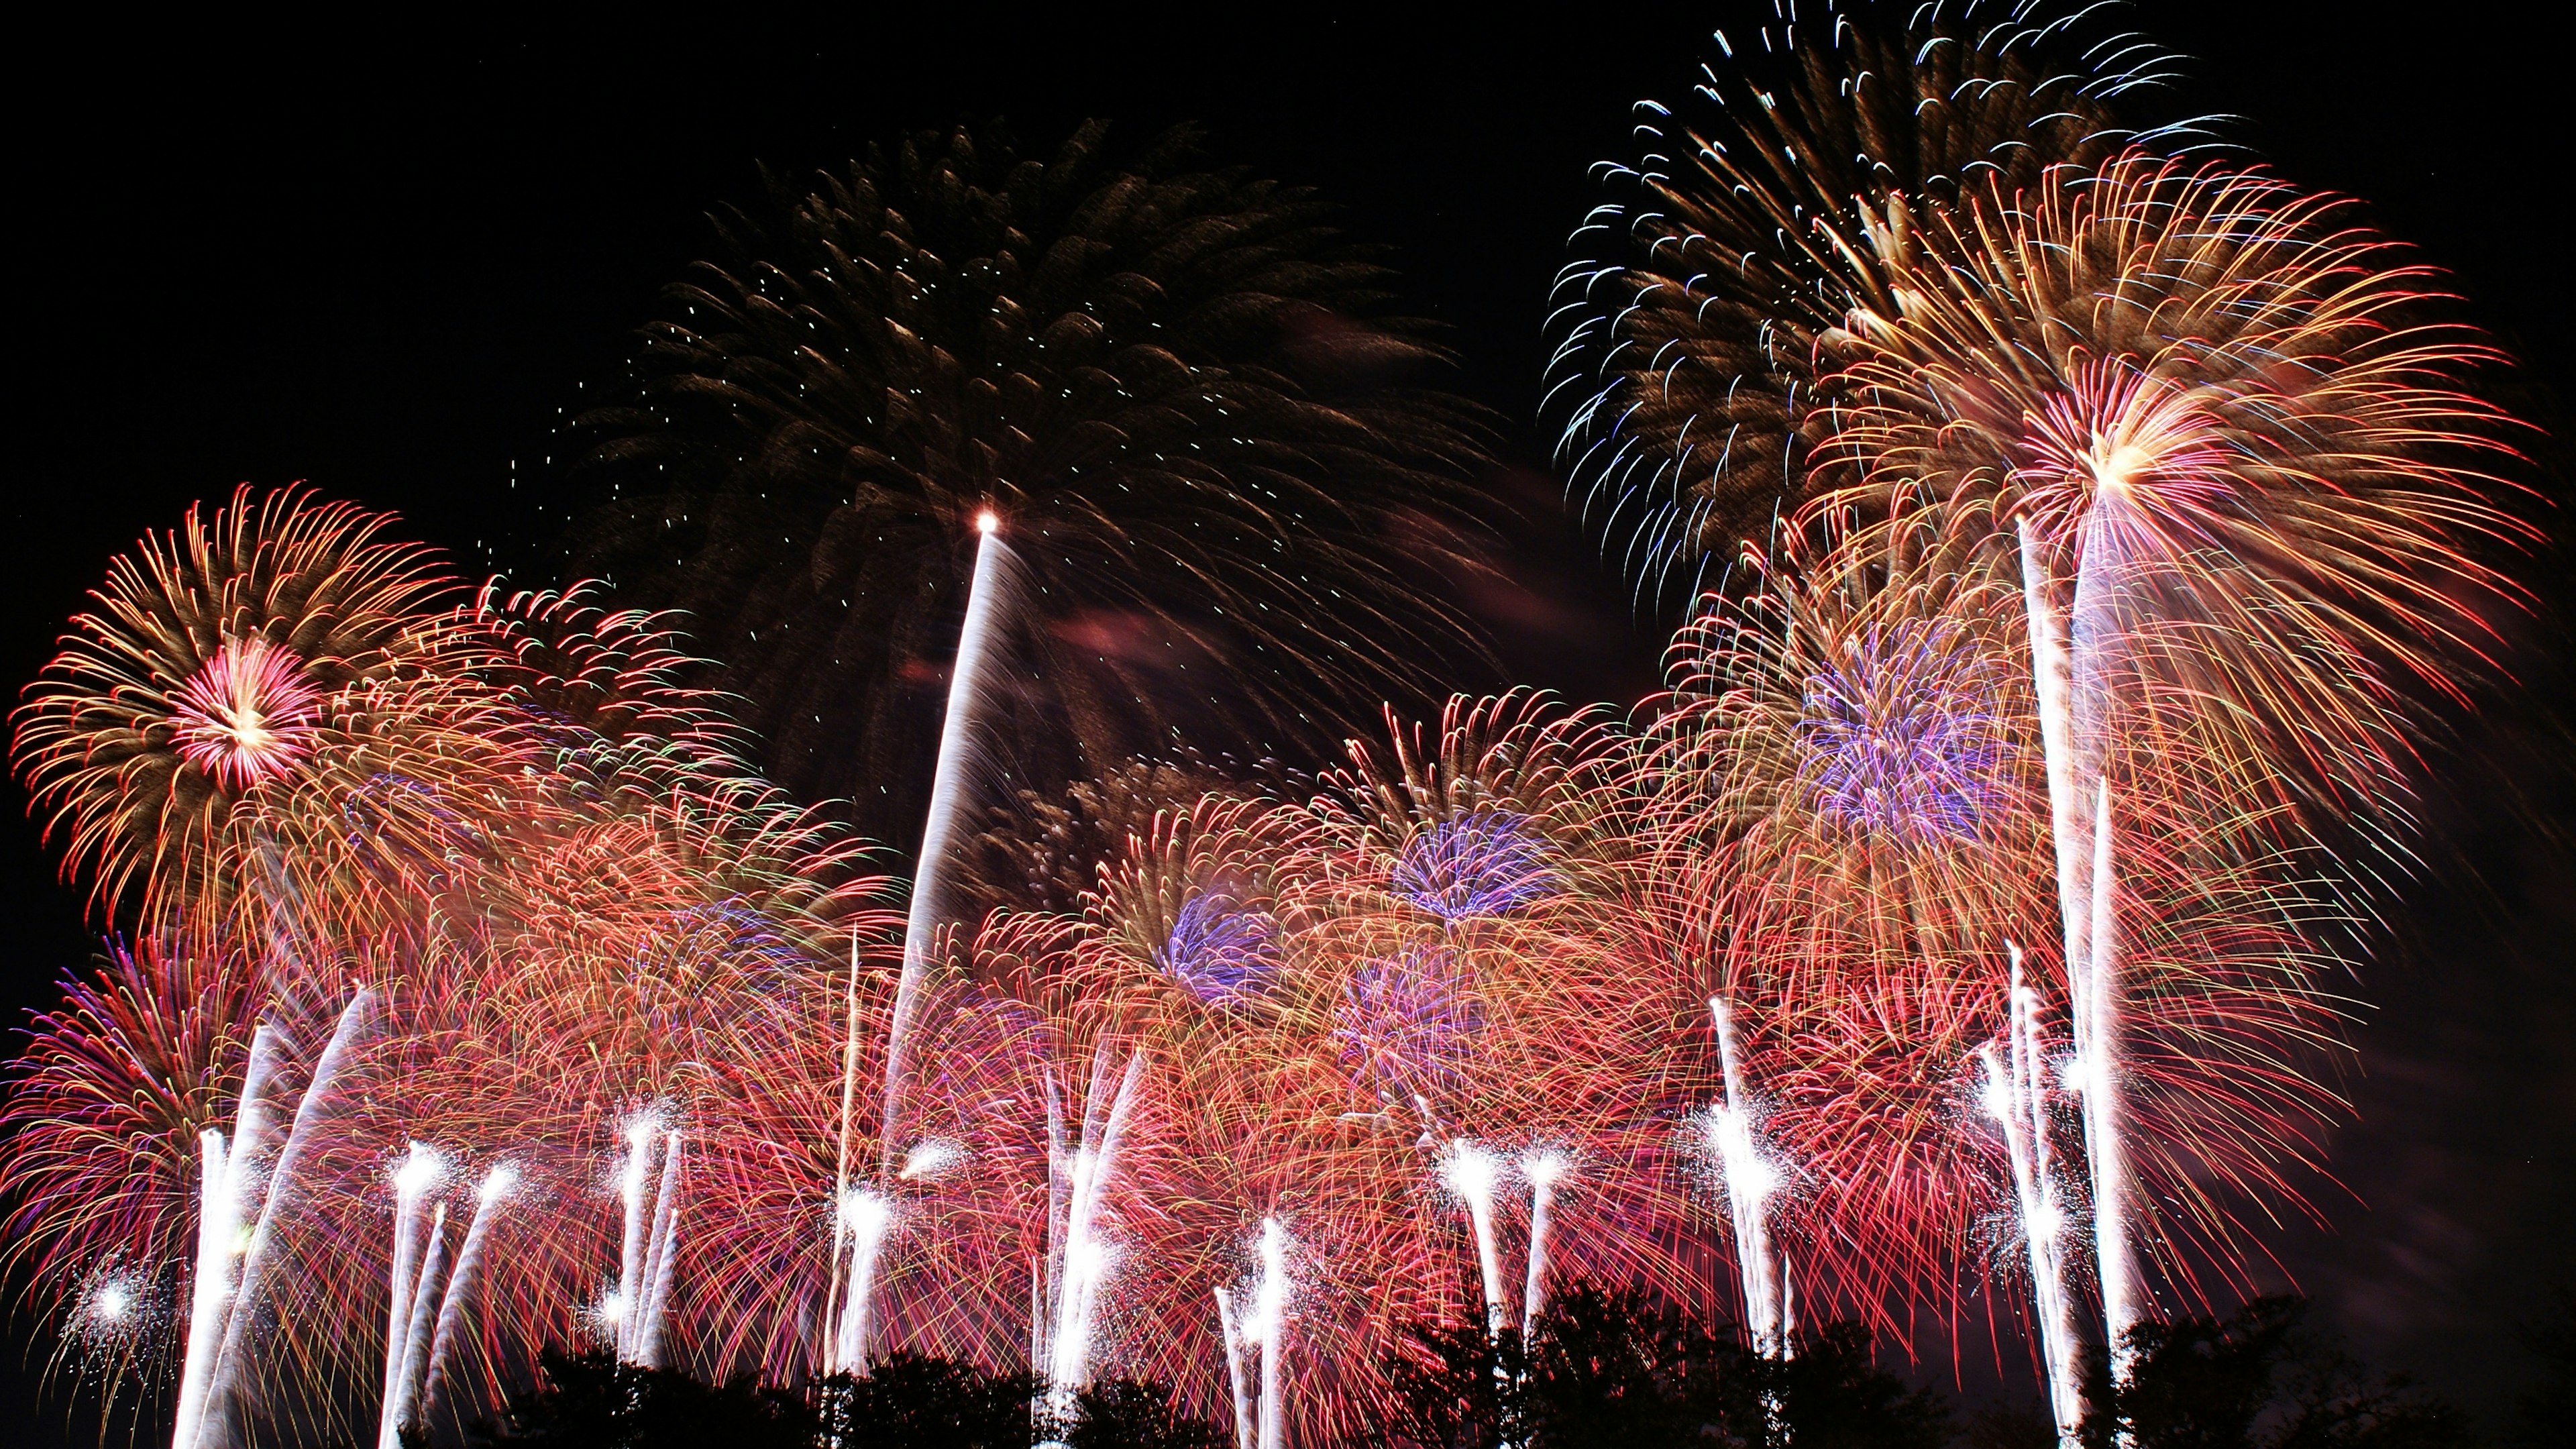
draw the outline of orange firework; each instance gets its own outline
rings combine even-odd
[[[272,916],[269,932],[295,933],[293,898],[326,910],[364,897],[373,862],[351,847],[343,807],[434,854],[442,809],[471,808],[477,786],[516,766],[472,673],[492,660],[482,640],[439,607],[455,584],[428,550],[384,538],[392,518],[288,489],[255,496],[246,486],[208,520],[192,509],[183,525],[119,559],[16,715],[15,763],[49,829],[64,837],[66,874],[86,875],[101,913],[161,928],[186,911],[210,922],[241,906]]]

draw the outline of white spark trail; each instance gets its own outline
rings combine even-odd
[[[260,1209],[242,1253],[238,1284],[220,1327],[221,1343],[202,1402],[201,1422],[211,1424],[214,1432],[191,1438],[211,1448],[224,1442],[227,1410],[239,1394],[247,1357],[249,1326],[256,1317],[275,1230],[276,1213],[290,1195],[302,1154],[327,1106],[341,1061],[373,1007],[374,990],[360,989],[345,1006],[295,1110],[288,1131],[267,1178]],[[248,1176],[245,1159],[228,1164]],[[264,1092],[268,1073],[262,1072],[259,1079]],[[254,1035],[254,1068],[259,1063]]]
[[[632,1327],[642,1299],[649,1220],[644,1198],[651,1171],[653,1143],[660,1127],[648,1114],[630,1123],[625,1131],[629,1148],[620,1173],[620,1194],[623,1216],[620,1268],[614,1298],[615,1314],[612,1326],[617,1357],[631,1362]]]
[[[860,996],[860,941],[856,927],[852,932],[849,969],[846,986],[846,1013],[843,1072],[833,1197],[834,1211],[832,1240],[825,1268],[826,1290],[823,1322],[833,1328],[825,1341],[824,1371],[829,1374],[848,1367],[839,1360],[837,1327],[842,1315],[840,1298],[844,1285],[841,1267],[848,1224],[843,1208],[850,1192],[852,1131],[859,1066]]]
[[[382,1409],[384,1449],[400,1449],[401,1432],[417,1423],[419,1397],[431,1351],[437,1304],[445,1295],[442,1290],[446,1271],[446,1204],[440,1203],[434,1211],[429,1230],[427,1256],[414,1289],[395,1392]]]
[[[1503,1171],[1503,1162],[1475,1142],[1462,1138],[1454,1140],[1440,1162],[1441,1181],[1467,1206],[1478,1255],[1488,1337],[1499,1336],[1506,1318],[1498,1250],[1493,1223],[1494,1195]]]
[[[232,1197],[225,1139],[220,1131],[209,1128],[200,1133],[201,1178],[197,1250],[179,1399],[173,1433],[173,1449],[195,1449],[201,1442],[212,1373],[226,1311],[232,1293],[231,1246],[239,1225],[239,1203]]]
[[[840,1233],[849,1243],[845,1289],[833,1343],[832,1366],[834,1372],[861,1373],[865,1372],[873,1282],[881,1249],[894,1224],[894,1201],[870,1189],[857,1187],[844,1194],[838,1220]]]
[[[477,1190],[477,1205],[440,1304],[416,1418],[423,1422],[436,1405],[451,1359],[454,1341],[480,1269],[485,1250],[485,1240],[498,1205],[516,1183],[517,1170],[506,1164],[491,1169]]]
[[[1282,1367],[1291,1285],[1286,1261],[1291,1240],[1275,1217],[1263,1219],[1259,1248],[1261,1271],[1254,1307],[1252,1330],[1259,1335],[1262,1349],[1257,1449],[1281,1449],[1284,1426]]]
[[[2023,984],[2020,950],[2007,942],[2011,957],[2006,1045],[2000,1057],[1991,1045],[1981,1050],[1987,1078],[1987,1109],[2002,1124],[2027,1251],[2053,1415],[2062,1449],[2075,1449],[2083,1413],[2075,1315],[2065,1279],[2061,1240],[2066,1222],[2049,1156],[2043,1055],[2036,1037],[2036,994]]]
[[[1141,1050],[1132,1051],[1112,1093],[1109,1088],[1110,1045],[1104,1040],[1095,1053],[1079,1144],[1068,1163],[1058,1150],[1050,1179],[1062,1179],[1062,1192],[1050,1196],[1062,1206],[1061,1230],[1051,1225],[1052,1330],[1045,1338],[1042,1359],[1051,1408],[1061,1417],[1070,1414],[1075,1394],[1089,1383],[1098,1301],[1120,1258],[1119,1246],[1100,1230],[1101,1206],[1118,1161],[1118,1152],[1146,1061]],[[1061,1121],[1051,1112],[1051,1136],[1061,1143]]]
[[[1709,1000],[1720,1051],[1726,1099],[1710,1116],[1710,1134],[1719,1159],[1731,1219],[1747,1323],[1756,1351],[1764,1357],[1780,1357],[1786,1347],[1777,1256],[1769,1226],[1768,1201],[1777,1185],[1778,1173],[1762,1154],[1755,1139],[1752,1105],[1744,1083],[1738,1040],[1729,1003],[1720,995]]]
[[[1545,1304],[1545,1282],[1548,1265],[1547,1244],[1555,1186],[1571,1168],[1564,1155],[1550,1150],[1532,1154],[1522,1163],[1522,1174],[1532,1187],[1532,1199],[1522,1329],[1525,1343],[1534,1332],[1535,1322]]]
[[[397,1419],[402,1376],[421,1264],[425,1198],[436,1184],[442,1169],[438,1157],[427,1145],[416,1141],[410,1142],[404,1162],[392,1175],[395,1205],[389,1285],[389,1300],[381,1390],[378,1439],[379,1449],[399,1449]]]
[[[632,1362],[647,1368],[662,1368],[668,1302],[674,1274],[673,1260],[676,1238],[682,1155],[682,1134],[675,1130],[665,1135],[660,1185],[657,1191],[643,1284],[645,1297],[637,1321]]]
[[[1002,586],[1001,573],[1009,552],[998,536],[999,519],[988,510],[976,519],[980,537],[959,644],[952,670],[934,770],[931,798],[908,908],[902,960],[886,1045],[885,1100],[880,1142],[881,1169],[891,1173],[896,1155],[913,1015],[939,907],[952,842],[972,802],[965,781],[983,678],[989,666]]]
[[[1235,1434],[1236,1449],[1255,1449],[1256,1424],[1251,1385],[1247,1380],[1243,1354],[1244,1332],[1237,1320],[1228,1289],[1220,1284],[1213,1291],[1218,1310],[1220,1334],[1228,1369]]]

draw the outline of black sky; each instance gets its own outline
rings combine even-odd
[[[1540,315],[1565,234],[1588,203],[1585,163],[1624,152],[1629,102],[1685,88],[1712,26],[1750,23],[1742,3],[1587,5],[1525,15],[1367,7],[1108,12],[929,3],[752,17],[704,6],[685,19],[335,21],[318,28],[195,18],[168,29],[102,6],[16,57],[8,167],[17,321],[0,613],[0,681],[28,680],[110,555],[196,498],[295,479],[408,515],[418,535],[541,584],[564,510],[549,429],[612,369],[661,286],[708,247],[707,208],[756,195],[755,160],[799,173],[905,129],[999,115],[1038,147],[1094,114],[1142,130],[1202,121],[1215,153],[1344,202],[1352,231],[1392,245],[1410,308],[1451,325],[1464,389],[1512,419],[1516,462],[1490,486],[1521,513],[1518,596],[1482,603],[1520,680],[1627,703],[1652,685],[1661,639],[1562,524],[1535,427]],[[2576,863],[2553,833],[2576,809],[2548,721],[2567,701],[2552,632],[2515,666],[2545,698],[2497,704],[2437,750],[2427,874],[2392,914],[2392,941],[2360,993],[2384,1006],[2360,1035],[2359,1123],[2340,1134],[2325,1228],[2293,1223],[2272,1236],[2284,1266],[2365,1353],[2492,1411],[2520,1370],[2511,1322],[2536,1310],[2544,1283],[2576,1279]],[[2567,182],[2569,37],[2484,0],[2385,8],[2326,0],[2147,0],[2136,23],[2194,60],[2188,106],[2243,116],[2230,133],[2296,180],[2367,197],[2380,224],[2450,270],[2535,385],[2528,409],[2556,427],[2576,360]],[[0,1008],[34,1008],[92,947],[31,826],[0,827]],[[35,1412],[28,1380],[0,1378],[0,1424]]]

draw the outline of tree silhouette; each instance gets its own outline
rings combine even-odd
[[[2141,1324],[2128,1339],[2134,1358],[2127,1384],[2113,1388],[2107,1356],[2097,1350],[2089,1359],[2087,1403],[2094,1406],[2082,1429],[2089,1449],[2445,1449],[2473,1442],[2467,1420],[2458,1410],[2398,1377],[2373,1373],[2305,1326],[2306,1300],[2278,1295],[2251,1301],[2226,1320],[2191,1318]]]
[[[1387,1367],[1398,1411],[1380,1438],[1387,1444],[1426,1449],[1644,1449],[1664,1445],[1733,1449],[1777,1449],[1794,1441],[1801,1449],[1941,1449],[1951,1437],[1948,1409],[1927,1391],[1911,1389],[1873,1363],[1865,1330],[1840,1324],[1802,1338],[1791,1359],[1766,1359],[1732,1336],[1718,1336],[1677,1310],[1633,1292],[1586,1287],[1573,1289],[1550,1304],[1527,1342],[1511,1329],[1490,1338],[1478,1327],[1418,1327]]]

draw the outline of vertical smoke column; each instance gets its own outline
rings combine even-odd
[[[640,1302],[648,1226],[644,1195],[651,1171],[651,1148],[658,1125],[648,1116],[631,1121],[626,1130],[628,1149],[619,1173],[619,1193],[623,1222],[619,1276],[607,1313],[618,1358],[628,1359],[631,1329]]]
[[[1247,1379],[1242,1350],[1245,1335],[1237,1320],[1228,1288],[1220,1284],[1213,1291],[1217,1305],[1221,1340],[1227,1364],[1235,1433],[1236,1449],[1255,1449],[1256,1426],[1251,1387]]]
[[[1522,1164],[1522,1173],[1533,1188],[1522,1329],[1525,1342],[1534,1331],[1536,1319],[1544,1305],[1546,1272],[1548,1267],[1547,1244],[1554,1188],[1570,1168],[1570,1163],[1561,1153],[1544,1151],[1529,1155]]]
[[[2131,1357],[2124,1342],[2139,1318],[2128,1218],[2129,1190],[2118,1100],[2119,1086],[2116,904],[2117,856],[2105,757],[2114,732],[2113,673],[2121,633],[2119,592],[2126,572],[2121,540],[2134,529],[2124,475],[2115,464],[2097,466],[2097,487],[2080,529],[2081,556],[2071,629],[2074,732],[2090,821],[2091,854],[2085,906],[2089,913],[2083,996],[2074,998],[2076,1049],[2093,1209],[2097,1277],[2115,1381],[2126,1383]]]
[[[516,1170],[506,1164],[492,1168],[478,1188],[476,1208],[440,1304],[415,1420],[424,1421],[436,1403],[459,1326],[485,1252],[484,1243],[497,1205],[515,1183]]]
[[[2050,576],[2039,533],[2026,517],[2018,525],[2024,601],[2033,680],[2050,802],[2066,974],[2070,996],[2081,1019],[2089,957],[2091,854],[2086,786],[2077,763],[2067,619],[2049,597]]]
[[[200,1442],[213,1366],[233,1285],[231,1279],[231,1246],[239,1224],[239,1205],[233,1194],[224,1135],[213,1128],[200,1132],[201,1172],[199,1233],[179,1399],[173,1433],[173,1449],[195,1449]]]
[[[1055,1171],[1066,1178],[1060,1246],[1051,1276],[1054,1284],[1053,1328],[1046,1344],[1045,1369],[1051,1407],[1059,1417],[1071,1414],[1075,1394],[1088,1383],[1099,1295],[1118,1259],[1118,1247],[1099,1231],[1100,1202],[1116,1166],[1118,1150],[1145,1064],[1142,1051],[1132,1051],[1115,1091],[1103,1102],[1108,1080],[1109,1046],[1104,1041],[1096,1053],[1079,1146],[1068,1163],[1059,1162]]]
[[[242,1256],[239,1283],[221,1329],[221,1349],[213,1364],[202,1415],[221,1415],[239,1383],[247,1352],[247,1328],[255,1315],[274,1238],[276,1215],[292,1191],[296,1170],[329,1101],[340,1062],[373,1006],[373,989],[361,989],[344,1008],[296,1108],[290,1126],[268,1178],[260,1209]],[[246,1175],[246,1163],[237,1156],[228,1167]],[[259,1073],[264,1091],[267,1072]]]
[[[411,1321],[422,1235],[423,1201],[439,1176],[439,1163],[433,1151],[421,1142],[411,1142],[405,1160],[392,1176],[395,1198],[384,1370],[382,1380],[378,1442],[382,1449],[397,1449],[399,1432],[394,1418]]]
[[[934,771],[932,793],[908,908],[900,975],[887,1039],[884,1114],[879,1146],[884,1170],[891,1173],[896,1158],[912,1015],[926,960],[951,844],[969,803],[964,777],[971,748],[976,703],[989,660],[998,609],[1001,567],[1008,550],[998,537],[998,516],[988,509],[977,515],[978,553],[951,678]]]
[[[1264,1218],[1259,1245],[1261,1273],[1256,1295],[1253,1330],[1259,1334],[1262,1348],[1257,1449],[1281,1449],[1284,1420],[1281,1380],[1288,1305],[1291,1288],[1287,1266],[1288,1236],[1275,1218]]]
[[[2096,1266],[2115,1378],[2125,1382],[2130,1358],[2123,1343],[2139,1317],[2127,1212],[2129,1193],[2118,1106],[2116,960],[2116,846],[2103,760],[2110,724],[2110,664],[2118,639],[2117,599],[2124,493],[2121,477],[2104,472],[2077,528],[2075,591],[2071,622],[2047,599],[2047,573],[2036,531],[2026,518],[2019,524],[2023,582],[2055,840],[2070,1016],[2093,1202]]]
[[[233,1250],[265,1123],[265,1094],[276,1064],[277,1036],[265,1023],[255,1028],[235,1117],[235,1135],[228,1148],[219,1132],[201,1134],[200,1238],[173,1446],[187,1446],[206,1441],[203,1425],[218,1403],[217,1387],[223,1352],[240,1301],[234,1276]],[[209,1247],[221,1248],[210,1264]]]
[[[894,1212],[893,1200],[868,1188],[857,1188],[844,1193],[838,1217],[838,1234],[848,1241],[847,1277],[832,1345],[831,1365],[833,1372],[863,1372],[866,1361],[873,1277],[883,1240],[892,1227]]]
[[[2011,958],[2005,1051],[2000,1055],[1990,1046],[1981,1050],[1987,1078],[1987,1109],[2002,1123],[2019,1213],[2026,1240],[2037,1320],[2047,1369],[2052,1411],[2062,1447],[2076,1446],[2083,1413],[2074,1310],[2066,1282],[2060,1241],[2066,1223],[2049,1157],[2043,1055],[2037,1039],[2035,994],[2023,984],[2020,950],[2008,943]]]
[[[413,1293],[402,1358],[394,1392],[381,1412],[384,1449],[400,1449],[401,1434],[417,1421],[419,1396],[431,1351],[436,1306],[443,1298],[442,1283],[446,1268],[446,1205],[442,1203],[434,1210],[428,1232],[428,1251]]]
[[[662,1368],[664,1330],[673,1271],[682,1151],[682,1136],[676,1129],[665,1135],[660,1183],[656,1194],[650,1241],[642,1284],[644,1296],[636,1322],[630,1361],[644,1368]]]
[[[1710,1131],[1720,1162],[1731,1217],[1748,1326],[1757,1352],[1766,1357],[1779,1357],[1785,1347],[1776,1258],[1767,1218],[1767,1201],[1776,1183],[1776,1174],[1755,1145],[1749,1100],[1743,1083],[1739,1049],[1729,1004],[1721,995],[1709,1001],[1721,1056],[1726,1101],[1710,1115]]]
[[[1498,1336],[1505,1322],[1502,1282],[1493,1222],[1494,1195],[1501,1175],[1503,1163],[1475,1142],[1463,1138],[1454,1140],[1440,1162],[1441,1181],[1467,1206],[1478,1255],[1488,1337]]]
[[[835,1206],[831,1244],[827,1259],[824,1322],[826,1329],[824,1370],[827,1374],[855,1368],[841,1358],[839,1328],[844,1311],[840,1296],[845,1288],[842,1264],[850,1226],[851,1131],[854,1117],[859,1061],[859,985],[860,955],[858,930],[853,926],[849,974],[847,979],[844,1057],[833,1202]]]

